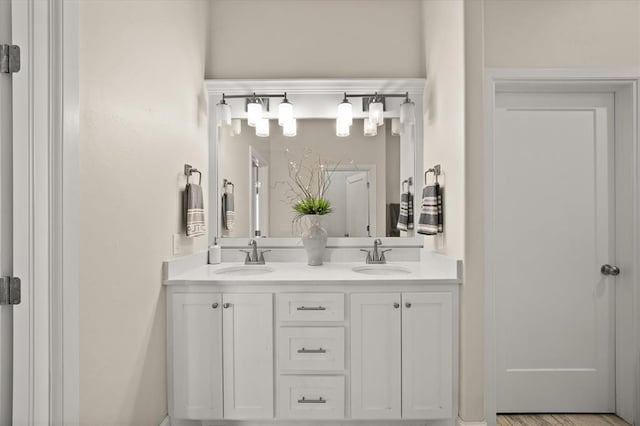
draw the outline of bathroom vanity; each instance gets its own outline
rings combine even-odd
[[[261,424],[267,423],[312,424],[378,424],[452,425],[457,415],[458,313],[461,272],[460,263],[440,255],[431,255],[424,261],[370,265],[362,263],[327,263],[320,268],[298,263],[272,263],[260,266],[229,263],[202,266],[191,270],[166,276],[168,325],[168,352],[169,414],[173,424]]]

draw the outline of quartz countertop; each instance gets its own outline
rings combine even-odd
[[[168,276],[163,283],[167,285],[211,284],[227,284],[240,283],[263,284],[326,283],[336,284],[341,283],[370,282],[395,282],[408,283],[461,284],[461,262],[443,255],[430,255],[421,261],[411,262],[390,262],[385,265],[367,265],[363,262],[351,262],[347,263],[327,262],[320,266],[310,266],[305,263],[297,262],[272,262],[265,265],[245,265],[241,263],[227,263],[199,266],[173,276]],[[353,268],[368,267],[375,268],[398,267],[406,272],[375,275],[356,272]],[[242,269],[247,268],[268,268],[270,272],[247,275],[227,273],[232,268]]]

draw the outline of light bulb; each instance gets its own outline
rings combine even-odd
[[[231,124],[231,132],[232,136],[236,136],[241,134],[242,125],[240,119],[232,119]]]
[[[259,102],[255,101],[251,102],[247,105],[247,117],[248,125],[255,128],[257,124],[262,117],[262,106]]]
[[[382,103],[378,101],[374,101],[369,104],[369,120],[377,126],[380,126],[384,124],[384,108]]]
[[[278,115],[278,124],[281,126],[285,126],[285,124],[291,122],[293,119],[293,104],[289,103],[285,93],[284,101],[279,104]]]
[[[349,126],[351,126],[353,122],[353,113],[352,104],[348,101],[346,96],[343,101],[338,105],[337,121],[345,123]]]
[[[297,135],[297,121],[294,117],[287,122],[284,123],[283,128],[283,136],[289,137],[293,137]]]
[[[403,103],[401,104],[400,111],[400,124],[415,124],[415,104],[408,99]]]
[[[261,137],[269,137],[269,120],[266,118],[263,118],[259,119],[256,125],[256,136]]]
[[[399,135],[403,133],[402,131],[402,127],[399,118],[392,118],[391,123],[391,131],[392,135]]]
[[[231,109],[230,105],[226,103],[224,99],[219,103],[217,105],[217,111],[218,125],[224,125],[231,126]]]
[[[368,118],[364,118],[364,136],[376,136],[377,134],[377,125]]]
[[[336,136],[341,137],[346,137],[350,135],[350,129],[349,122],[345,119],[339,117],[336,121]]]

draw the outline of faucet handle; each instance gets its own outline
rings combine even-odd
[[[250,239],[248,243],[248,246],[256,245],[257,243],[255,239]]]
[[[246,255],[245,260],[245,264],[251,262],[250,253],[252,253],[248,250],[245,250],[241,249],[238,251],[245,253]]]
[[[367,253],[366,259],[366,263],[370,263],[372,260],[371,251],[366,249],[360,249],[360,251]]]
[[[273,251],[270,249],[265,249],[267,250],[262,250],[259,255],[259,262],[264,264],[265,263],[264,254],[265,253]]]
[[[385,253],[388,252],[392,251],[392,249],[386,249],[381,251],[380,260],[381,262],[386,263],[386,260]]]

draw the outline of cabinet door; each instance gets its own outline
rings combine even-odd
[[[183,419],[222,419],[223,398],[222,393],[222,311],[220,294],[175,294],[171,296],[172,334],[172,367],[173,417]]]
[[[448,418],[452,417],[453,344],[452,293],[407,293],[402,296],[403,300],[402,327],[402,418],[413,419],[425,419]]]
[[[351,405],[352,417],[356,419],[384,419],[401,418],[401,323],[400,294],[391,294],[352,294],[351,299]]]
[[[274,394],[273,377],[273,306],[271,294],[224,294],[223,299],[224,402],[224,417],[228,419],[267,419],[273,417]]]

